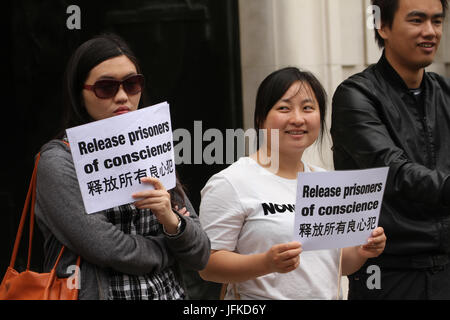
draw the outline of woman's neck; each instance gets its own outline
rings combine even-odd
[[[303,152],[297,154],[289,155],[285,155],[278,152],[278,159],[271,157],[262,147],[254,154],[250,156],[253,159],[261,166],[275,174],[281,177],[289,179],[297,179],[298,172],[304,172],[304,167],[303,163],[301,159]]]

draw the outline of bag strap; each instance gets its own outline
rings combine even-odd
[[[65,249],[65,246],[63,245],[58,256],[54,265],[52,269],[53,270],[55,270],[62,256]],[[77,258],[76,266],[79,267],[80,265],[81,256],[79,255]]]
[[[238,293],[236,283],[223,283],[221,287],[220,297],[218,298],[223,301],[226,295],[228,286],[231,285],[235,300],[241,300],[240,294]]]
[[[31,202],[29,228],[29,240],[28,253],[27,266],[27,270],[31,269],[30,268],[30,265],[32,249],[32,241],[34,232],[35,212],[36,191],[37,169],[38,164],[40,157],[40,153],[39,153],[35,162],[35,167],[33,171],[32,181],[33,185],[33,187],[31,197]]]
[[[19,225],[14,245],[12,256],[10,262],[10,267],[14,268],[15,263],[17,256],[25,223],[26,218],[29,210],[30,202],[32,202],[32,198],[35,199],[36,178],[37,172],[37,167],[40,157],[40,152],[36,158],[31,180],[28,190]],[[32,237],[33,233],[34,223],[31,223],[31,218],[35,218],[34,217],[34,205],[32,205],[32,217],[30,216],[30,231],[29,248],[27,266],[27,271],[30,267],[31,249]]]
[[[34,231],[35,211],[36,189],[37,170],[40,157],[40,153],[38,153],[36,157],[35,163],[30,183],[28,190],[21,217],[14,245],[13,251],[10,262],[10,268],[14,269],[15,263],[17,256],[22,236],[26,218],[28,214],[28,211],[30,211],[29,227],[29,241],[28,250],[27,265],[26,270],[28,271],[31,265],[32,241]],[[64,244],[52,269],[56,269],[57,266],[61,258],[65,248]],[[82,257],[78,256],[76,264],[79,268],[81,258]],[[66,145],[70,147],[66,141],[63,141]],[[29,208],[31,203],[31,209]]]
[[[219,298],[220,300],[224,300],[224,296],[225,297],[228,285],[227,283],[223,283],[221,287],[221,289]]]
[[[338,272],[338,276],[337,289],[336,300],[340,300],[341,294],[341,287],[342,269],[342,263],[343,253],[343,249],[342,247],[339,251],[339,259]]]
[[[55,263],[54,268],[55,270],[57,265],[58,264],[63,252],[65,247],[63,245],[60,253]],[[78,255],[76,265],[78,267],[75,272],[78,273],[79,268],[81,259],[81,257],[82,256]],[[63,139],[62,141],[70,150],[70,145],[67,141]],[[78,275],[79,274],[75,275],[78,276]]]

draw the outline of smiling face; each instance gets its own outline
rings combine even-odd
[[[125,92],[122,84],[116,94],[113,98],[103,99],[98,98],[92,90],[83,89],[82,95],[86,109],[90,116],[95,120],[99,120],[111,117],[117,115],[136,110],[139,104],[141,93],[130,95]],[[136,67],[133,63],[127,56],[122,55],[104,61],[93,68],[90,72],[85,82],[88,85],[93,85],[97,81],[107,79],[122,80],[138,73]]]
[[[301,156],[304,150],[315,142],[319,135],[321,123],[319,105],[312,89],[307,82],[295,81],[276,104],[269,111],[262,127],[263,129],[267,129],[268,144],[268,151],[271,147],[271,130],[278,129],[279,135],[279,151],[280,155]]]
[[[416,70],[424,68],[432,63],[439,45],[442,34],[442,26],[444,18],[444,14],[442,4],[440,0],[399,0],[399,6],[393,20],[392,26],[382,25],[380,30],[378,30],[380,36],[384,39],[386,54],[392,65],[411,70]]]

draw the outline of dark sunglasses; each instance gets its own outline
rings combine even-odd
[[[97,81],[92,85],[84,85],[84,89],[90,90],[94,92],[97,97],[101,99],[108,99],[114,97],[117,93],[122,84],[125,92],[129,95],[134,95],[142,91],[145,82],[143,74],[137,74],[129,77],[121,81],[117,80],[110,79],[106,79]]]

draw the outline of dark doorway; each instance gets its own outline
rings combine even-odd
[[[42,144],[54,137],[57,132],[61,113],[61,82],[67,60],[77,46],[94,35],[111,30],[125,38],[140,59],[147,82],[146,89],[153,103],[169,101],[174,129],[184,128],[193,133],[194,121],[202,121],[202,130],[217,128],[223,132],[227,128],[242,128],[242,118],[238,5],[238,0],[149,0],[105,1],[21,0],[5,2],[6,16],[11,18],[3,21],[6,40],[3,78],[9,80],[4,83],[3,90],[6,101],[2,117],[1,134],[3,138],[2,164],[0,168],[1,186],[0,193],[3,217],[0,227],[0,270],[7,270],[15,234],[33,165],[33,159]],[[200,191],[210,176],[224,168],[227,164],[193,164],[193,158],[191,164],[181,164],[177,168],[182,181],[188,189],[188,194],[197,211],[200,200]],[[78,5],[81,13],[81,29],[69,30],[65,23],[72,14],[65,12],[70,5]],[[40,267],[42,247],[35,243],[33,253],[35,269]],[[25,265],[24,259],[19,259],[16,264]],[[40,238],[37,232],[36,241]]]

